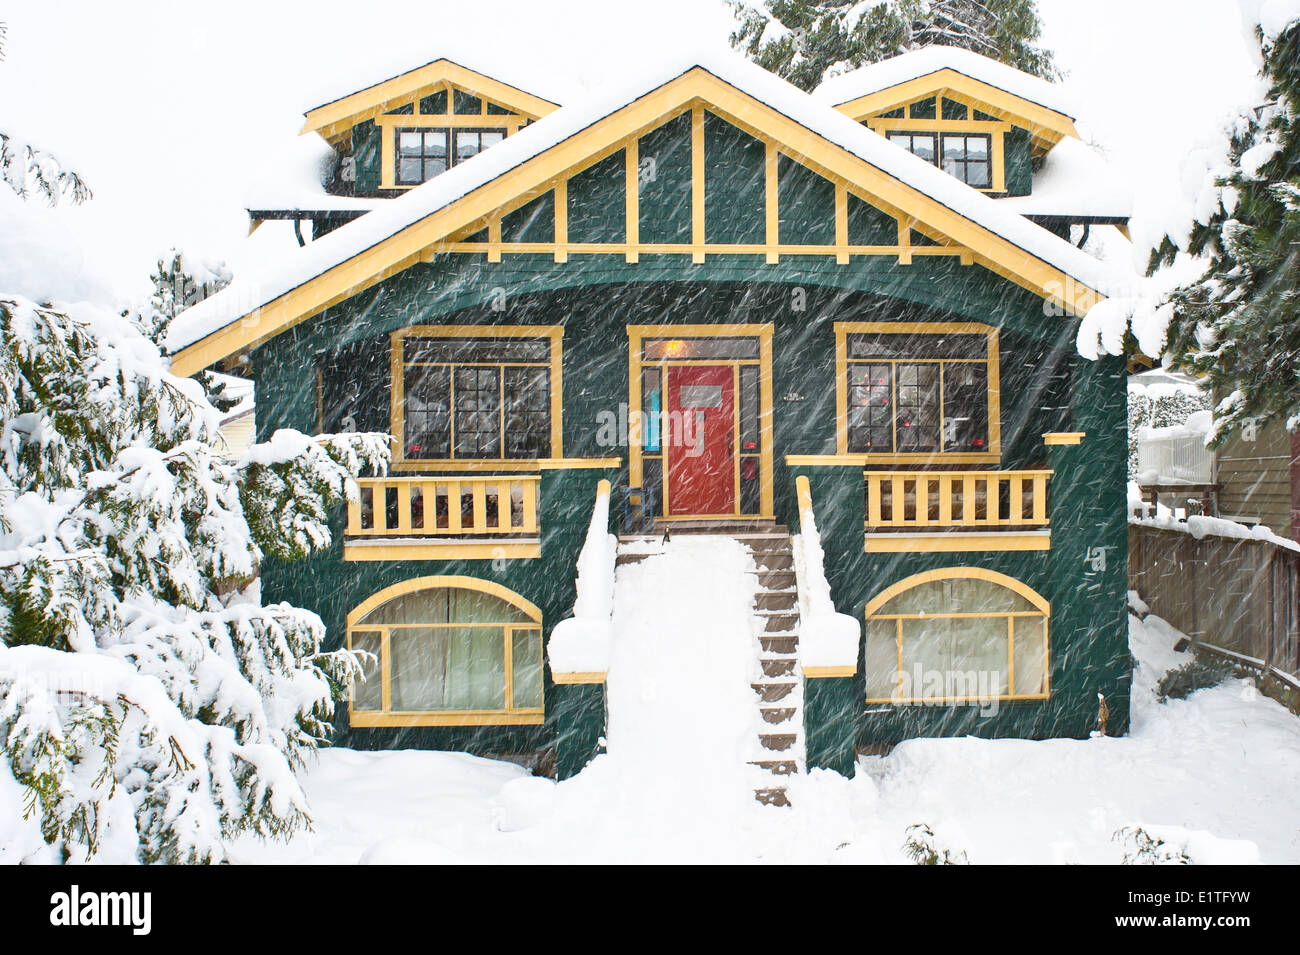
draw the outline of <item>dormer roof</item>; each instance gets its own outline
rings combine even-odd
[[[534,121],[559,108],[558,104],[449,59],[441,58],[318,106],[306,112],[302,133],[316,132],[331,143],[347,134],[353,126],[440,90],[451,88],[470,93]]]
[[[909,52],[827,80],[811,94],[859,123],[934,96],[963,103],[969,108],[1029,130],[1035,154],[1041,157],[1064,138],[1079,138],[1074,125],[1074,107],[1061,87],[973,52],[953,47],[933,46]]]

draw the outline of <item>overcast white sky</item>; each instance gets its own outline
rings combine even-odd
[[[250,186],[304,153],[297,138],[304,110],[334,96],[443,55],[536,76],[563,74],[565,87],[616,84],[620,70],[654,60],[659,50],[726,42],[730,16],[718,0],[389,0],[369,7],[334,1],[224,0],[220,4],[146,1],[117,4],[79,0],[0,0],[0,19],[10,24],[6,60],[0,64],[0,128],[55,152],[84,175],[96,193],[90,205],[60,213],[84,244],[88,261],[106,271],[121,294],[140,294],[154,260],[173,243],[201,255],[238,260],[247,225],[243,209]],[[1177,182],[1179,157],[1218,128],[1224,115],[1253,89],[1253,68],[1231,0],[1041,0],[1046,36],[1086,106],[1080,127],[1132,173],[1146,196]]]

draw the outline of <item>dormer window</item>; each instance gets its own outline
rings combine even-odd
[[[992,186],[992,161],[991,136],[984,134],[943,133],[942,138],[942,156],[941,169],[970,186],[982,189]]]
[[[931,133],[895,132],[888,132],[889,141],[909,151],[930,163],[935,163],[936,153],[936,135]]]
[[[976,133],[939,133],[904,131],[891,131],[886,135],[890,142],[903,148],[932,164],[938,165],[946,172],[973,188],[989,189],[993,183],[992,138],[990,134]],[[941,152],[935,145],[941,141]]]
[[[400,186],[418,185],[443,172],[448,168],[473,156],[504,139],[505,129],[401,129],[397,129],[396,184]],[[449,139],[453,147],[448,149]]]

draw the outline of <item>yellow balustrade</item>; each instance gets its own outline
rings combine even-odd
[[[901,531],[985,530],[990,528],[1002,530],[1045,528],[1049,525],[1047,491],[1050,470],[988,471],[865,471],[867,490],[867,529],[878,532]]]
[[[536,475],[511,475],[507,476],[417,477],[367,478],[359,479],[360,497],[349,503],[346,534],[350,537],[383,538],[440,536],[445,537],[535,536],[538,532],[538,491],[540,478]]]

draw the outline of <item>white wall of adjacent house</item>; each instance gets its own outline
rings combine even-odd
[[[223,421],[220,428],[220,433],[230,456],[238,458],[254,443],[255,435],[255,412],[253,408],[232,416]]]
[[[1210,412],[1198,412],[1190,417],[1184,424],[1158,428],[1141,428],[1138,437],[1138,480],[1140,484],[1163,483],[1213,483],[1215,473],[1215,453],[1204,445],[1210,422]]]

